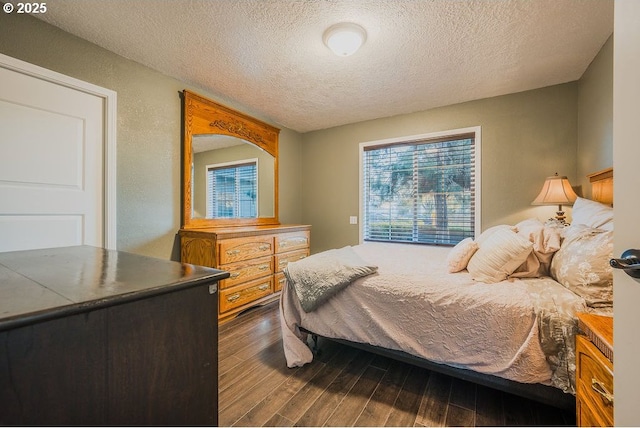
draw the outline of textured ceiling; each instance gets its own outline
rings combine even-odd
[[[542,87],[577,80],[613,31],[613,0],[300,0],[56,0],[49,3],[47,13],[38,17],[71,33],[165,74],[207,89],[225,99],[232,99],[252,113],[294,130],[303,132],[371,119],[425,110],[435,107]],[[322,34],[326,28],[342,20],[358,23],[367,30],[367,40],[361,50],[348,57],[336,57],[322,43]]]

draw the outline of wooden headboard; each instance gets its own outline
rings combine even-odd
[[[613,168],[607,168],[607,169],[587,175],[591,184],[591,198],[596,201],[613,206]]]

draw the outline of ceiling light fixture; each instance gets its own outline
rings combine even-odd
[[[366,40],[366,32],[363,27],[353,23],[344,22],[331,26],[324,32],[323,39],[326,46],[339,56],[349,56],[356,52]]]

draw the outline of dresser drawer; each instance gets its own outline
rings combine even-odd
[[[276,254],[275,259],[275,268],[276,272],[280,272],[286,267],[289,262],[297,261],[309,256],[309,251],[307,248],[302,250],[292,251],[287,253],[281,254]]]
[[[274,291],[277,292],[282,290],[286,281],[286,277],[284,273],[283,272],[279,272],[275,274],[274,287]]]
[[[273,256],[267,256],[265,257],[243,261],[225,265],[223,267],[224,270],[230,272],[230,277],[226,279],[219,281],[219,285],[222,290],[242,283],[248,281],[270,275],[274,273],[273,264]]]
[[[219,265],[223,265],[273,254],[274,238],[271,234],[267,236],[259,236],[242,238],[228,239],[222,240],[218,242],[218,253]],[[219,267],[224,270],[224,266]]]
[[[590,423],[601,419],[601,425],[613,426],[613,365],[587,338],[581,335],[576,335],[576,377],[577,399],[581,402],[578,417],[588,419]],[[589,415],[590,410],[594,415]]]
[[[219,291],[219,310],[220,314],[253,302],[263,297],[265,297],[273,293],[273,276],[269,276],[264,278],[252,281],[233,287],[225,289]]]
[[[275,252],[278,253],[286,252],[294,250],[308,248],[309,244],[310,232],[306,231],[301,231],[297,232],[293,232],[276,235],[275,240]]]

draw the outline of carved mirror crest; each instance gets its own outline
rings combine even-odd
[[[183,228],[190,229],[212,227],[271,225],[278,224],[278,143],[279,129],[244,114],[185,90],[183,96],[184,137],[183,142]]]

